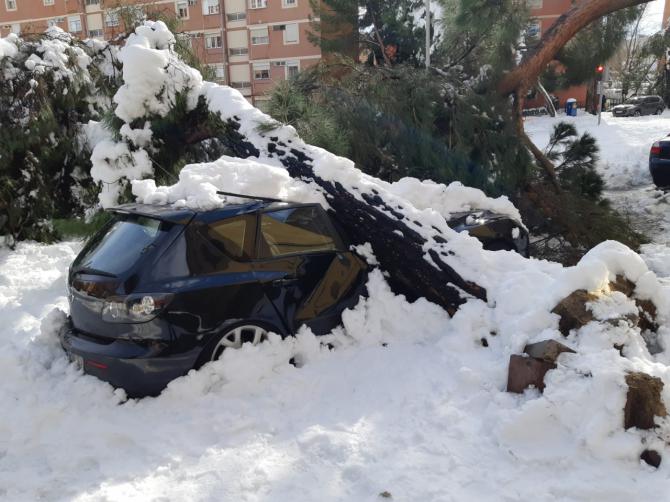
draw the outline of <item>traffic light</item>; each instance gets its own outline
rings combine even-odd
[[[604,65],[598,65],[596,68],[596,80],[598,81],[602,81],[605,68]]]

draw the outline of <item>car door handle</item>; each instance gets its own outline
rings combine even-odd
[[[272,281],[273,286],[278,286],[280,287],[294,284],[298,282],[298,279],[294,277],[284,277],[286,278],[277,279]]]

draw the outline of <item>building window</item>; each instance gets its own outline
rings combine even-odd
[[[541,9],[543,6],[543,0],[527,0],[527,4],[528,8],[533,9]]]
[[[219,14],[220,11],[219,2],[218,0],[206,0],[204,4],[204,14],[207,15],[214,15]]]
[[[43,0],[43,5],[46,6],[53,6],[55,2],[53,1],[55,0]]]
[[[290,8],[297,7],[297,0],[282,0],[282,7],[285,8]]]
[[[109,27],[114,27],[119,26],[119,17],[117,12],[109,11],[108,10],[105,14],[105,25]]]
[[[217,79],[224,79],[225,77],[225,73],[224,66],[221,64],[214,64],[209,66],[215,71],[215,75]]]
[[[186,1],[181,1],[176,3],[176,9],[177,17],[181,19],[188,19],[189,17],[188,2]]]
[[[5,0],[5,4],[7,12],[8,11],[13,11],[17,10],[17,5],[16,0]]]
[[[525,37],[533,39],[539,39],[541,35],[541,24],[539,20],[532,20],[529,24],[526,30]]]
[[[101,0],[86,0],[86,2],[85,2],[87,6],[95,5],[99,5],[100,1]]]
[[[82,29],[81,20],[79,16],[70,16],[72,17],[68,17],[68,24],[69,32],[81,32]]]
[[[263,8],[267,7],[267,0],[249,0],[249,8],[252,9],[256,9]]]
[[[241,21],[246,19],[246,13],[244,12],[237,12],[239,13],[235,13],[227,14],[227,20],[230,22]]]
[[[48,19],[47,22],[47,27],[52,27],[57,26],[59,21],[57,18],[52,18],[54,19]]]
[[[254,79],[257,80],[270,80],[270,68],[269,63],[260,63],[253,65]]]
[[[289,44],[296,44],[299,42],[298,27],[298,23],[290,24],[285,25],[283,36],[284,45]]]
[[[89,30],[89,37],[94,38],[99,38],[103,37],[103,30],[101,29],[91,29],[93,30]]]
[[[299,61],[289,61],[287,62],[286,63],[286,79],[289,79],[296,76],[299,72]]]
[[[252,45],[260,45],[269,43],[269,37],[267,27],[262,29],[257,29],[251,30],[251,41]]]
[[[230,48],[229,51],[230,56],[244,56],[248,54],[248,48],[244,47],[246,48]]]
[[[222,47],[222,36],[220,35],[206,35],[205,40],[207,49],[217,49]]]
[[[251,82],[246,81],[243,81],[239,82],[231,82],[230,86],[236,89],[246,89],[251,88]]]

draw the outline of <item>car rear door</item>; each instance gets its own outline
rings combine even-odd
[[[656,110],[656,102],[655,98],[651,97],[645,97],[643,101],[643,114],[654,114]]]
[[[267,294],[284,320],[288,331],[294,334],[302,324],[308,325],[316,334],[325,334],[339,323],[342,310],[355,304],[364,285],[365,275],[365,263],[348,250],[323,209],[318,205],[303,205],[267,211],[260,214],[257,235],[257,252],[256,269],[259,279],[264,286]]]

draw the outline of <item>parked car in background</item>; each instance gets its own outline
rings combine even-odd
[[[365,291],[367,264],[351,251],[345,236],[321,206],[261,199],[243,203],[229,203],[220,208],[201,212],[168,206],[129,204],[112,209],[113,218],[91,238],[69,268],[68,281],[70,316],[59,334],[61,344],[71,360],[86,372],[125,390],[131,398],[159,394],[171,380],[220,357],[224,350],[262,342],[270,331],[287,337],[306,324],[317,335],[326,334],[341,322],[342,311],[355,305]],[[514,250],[528,256],[528,234],[522,226],[507,216],[481,211],[453,215],[448,224],[458,231],[466,231],[481,240],[487,250]]]
[[[630,98],[620,105],[614,106],[612,109],[613,116],[618,117],[630,116],[653,115],[658,115],[662,114],[666,107],[663,99],[659,96],[638,96]]]
[[[670,187],[670,134],[668,137],[654,142],[650,150],[649,163],[649,168],[654,184],[659,187]]]

